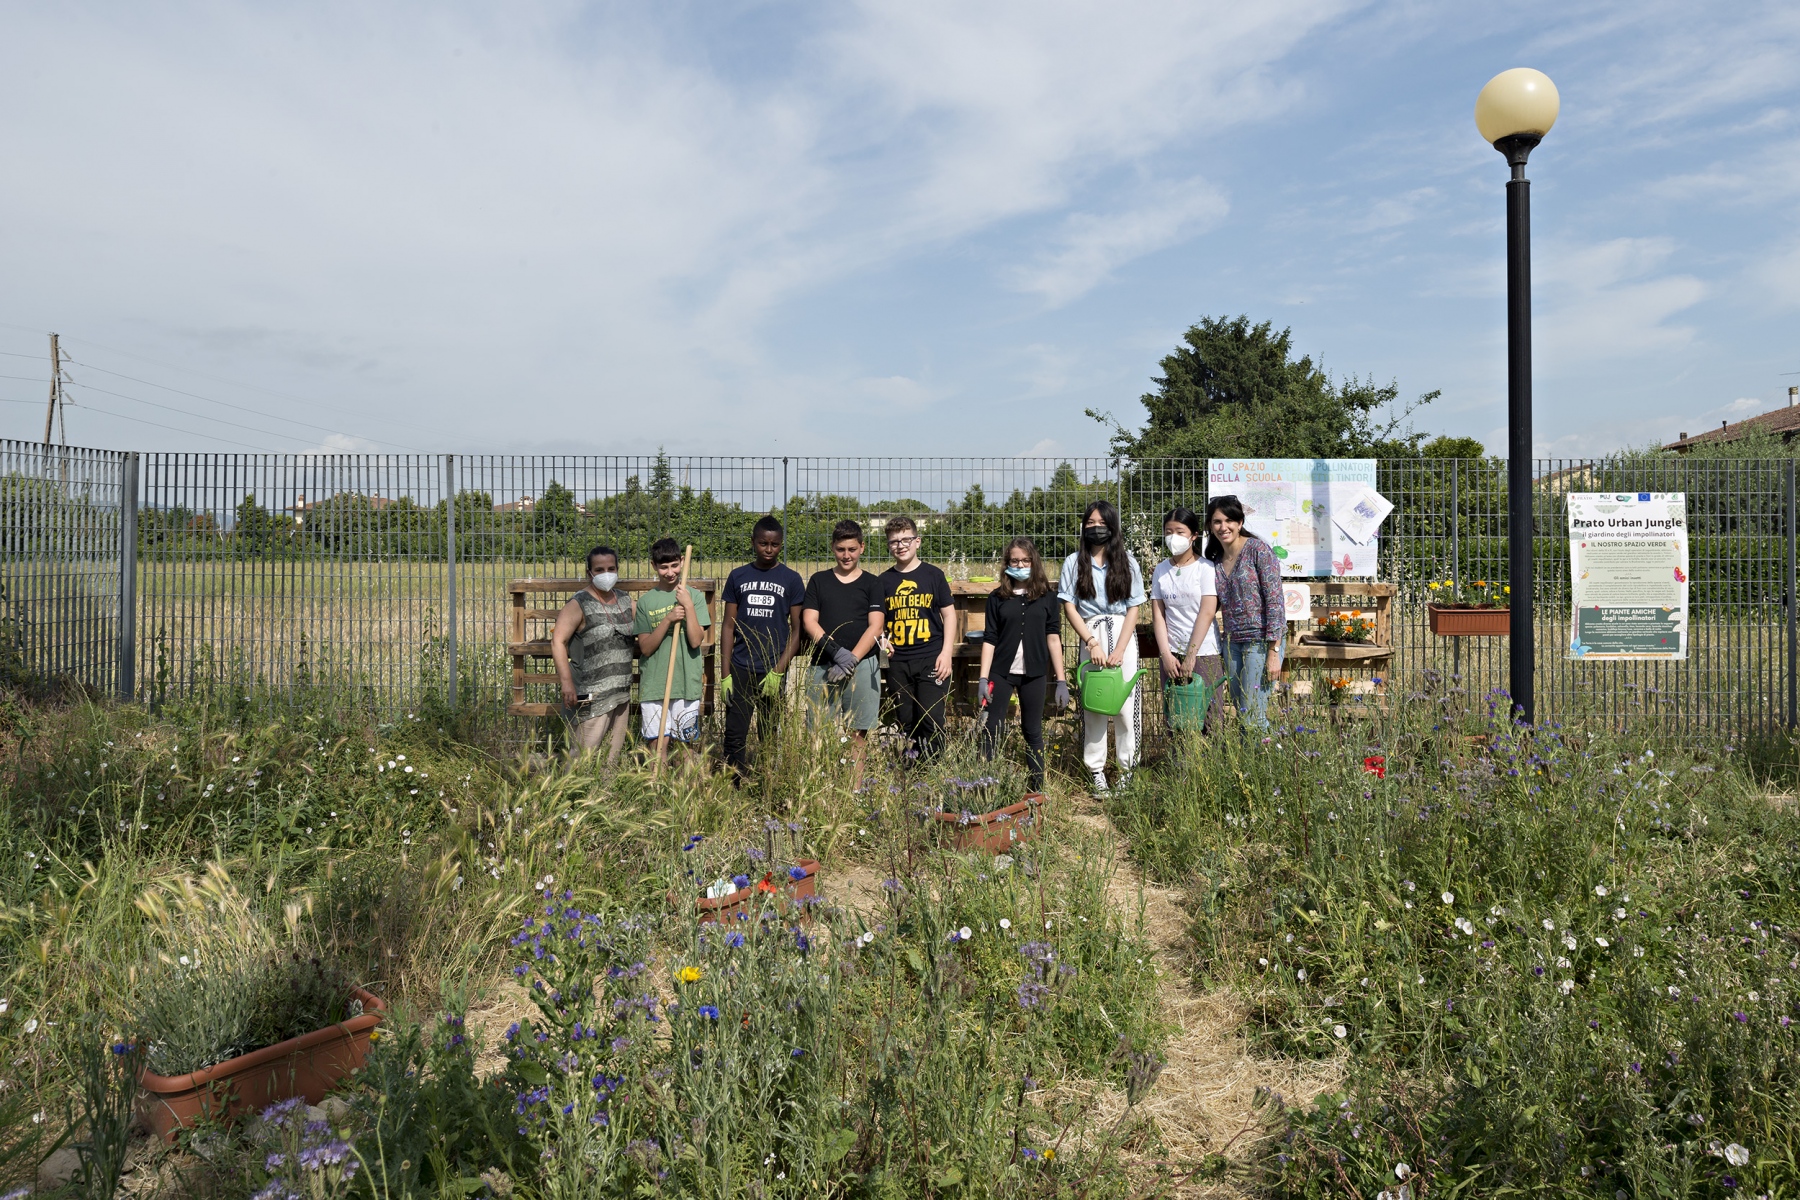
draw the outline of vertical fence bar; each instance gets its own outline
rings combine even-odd
[[[1796,704],[1800,695],[1800,644],[1796,640],[1796,554],[1797,532],[1795,461],[1791,458],[1785,462],[1785,573],[1782,592],[1785,600],[1786,684],[1786,725],[1792,730],[1800,717],[1800,707]]]
[[[452,708],[456,706],[459,694],[457,600],[456,489],[455,456],[447,453],[444,457],[442,490],[445,499],[446,523],[445,561],[447,625],[446,663],[447,667],[448,702]]]
[[[116,660],[117,694],[120,701],[130,703],[135,696],[138,523],[139,457],[135,451],[123,455],[120,468],[119,495],[120,500],[119,551],[120,572]]]

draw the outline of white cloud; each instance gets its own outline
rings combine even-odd
[[[1709,288],[1702,280],[1687,274],[1654,275],[1673,253],[1674,243],[1666,238],[1620,238],[1585,247],[1544,247],[1534,255],[1534,291],[1545,301],[1533,324],[1534,350],[1545,375],[1568,371],[1582,364],[1683,348],[1694,340],[1695,327],[1666,323],[1704,298]]]
[[[1047,253],[1031,266],[1015,269],[1010,280],[1017,290],[1041,295],[1050,307],[1063,306],[1108,278],[1116,267],[1181,241],[1215,225],[1228,212],[1229,204],[1218,190],[1200,178],[1154,188],[1144,203],[1120,212],[1104,215],[1074,213],[1064,219]]]
[[[382,449],[374,443],[364,438],[341,434],[329,434],[316,446],[300,453],[305,456],[372,453]]]

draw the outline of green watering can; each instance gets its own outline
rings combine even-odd
[[[1091,660],[1082,662],[1078,667],[1077,678],[1082,708],[1087,711],[1109,716],[1119,715],[1130,696],[1140,671],[1135,672],[1127,679],[1121,667],[1097,667]]]

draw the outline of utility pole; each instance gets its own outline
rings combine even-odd
[[[58,333],[49,333],[52,364],[52,377],[50,384],[43,442],[47,448],[51,443],[53,422],[57,424],[62,412],[63,404],[62,383],[63,379]],[[62,424],[63,432],[62,442],[66,446],[66,424]]]

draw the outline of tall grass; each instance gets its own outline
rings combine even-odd
[[[1721,741],[1679,747],[1593,730],[1516,728],[1497,715],[1460,716],[1442,699],[1416,698],[1379,725],[1302,716],[1260,743],[1220,737],[1111,802],[1115,817],[1148,872],[1187,885],[1201,981],[1238,988],[1251,1002],[1257,1041],[1270,1052],[1342,1059],[1346,1086],[1308,1111],[1295,1111],[1267,1167],[1275,1195],[1787,1195],[1800,1185],[1800,822],[1790,805],[1770,800],[1740,747]]]

